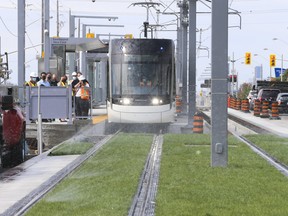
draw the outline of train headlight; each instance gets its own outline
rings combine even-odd
[[[163,103],[163,101],[162,100],[157,98],[153,98],[152,101],[153,106],[154,105],[158,105]]]
[[[121,103],[125,105],[129,105],[131,102],[132,101],[128,98],[122,98],[124,99],[120,100]]]

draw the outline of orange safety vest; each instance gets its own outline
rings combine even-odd
[[[81,87],[81,99],[84,100],[89,100],[90,99],[89,96],[89,90],[87,89],[84,88],[86,87]]]

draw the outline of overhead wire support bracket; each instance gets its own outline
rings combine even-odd
[[[239,27],[238,25],[232,26],[228,26],[228,28],[237,28],[241,29],[242,27],[242,18],[240,14],[241,12],[238,11],[229,7],[228,9],[232,11],[228,11],[228,15],[235,15],[239,17]],[[211,9],[211,6],[210,6],[202,0],[199,0],[200,2],[208,8]],[[197,14],[209,14],[212,12],[197,12]],[[207,2],[212,3],[212,1],[210,0],[205,0]]]

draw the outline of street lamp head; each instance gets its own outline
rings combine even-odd
[[[278,38],[274,38],[271,40],[278,40]]]

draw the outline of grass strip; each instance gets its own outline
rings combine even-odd
[[[80,142],[74,143],[70,142],[66,142],[61,145],[57,147],[48,154],[51,156],[68,155],[75,155],[84,154],[95,144],[88,142]]]
[[[251,151],[249,147],[232,137],[228,138],[228,167],[224,168],[210,166],[210,135],[202,135],[192,134],[172,135],[168,134],[164,136],[164,141],[160,172],[160,176],[156,204],[156,216],[195,215],[212,216],[251,215],[256,216],[287,215],[288,210],[286,198],[288,193],[288,189],[287,178],[280,173],[259,156]]]
[[[55,216],[72,215],[82,216],[93,215],[101,216],[126,215],[129,209],[138,186],[138,182],[140,177],[153,139],[153,135],[135,134],[119,134],[106,145],[94,156],[84,163],[81,167],[55,187],[55,189],[49,193],[26,214],[29,215],[51,215]]]
[[[253,135],[245,135],[246,138],[264,150],[269,154],[283,163],[287,165],[288,165],[288,156],[287,158],[288,152],[288,139],[274,135],[269,134],[269,135],[260,134],[257,134]]]

